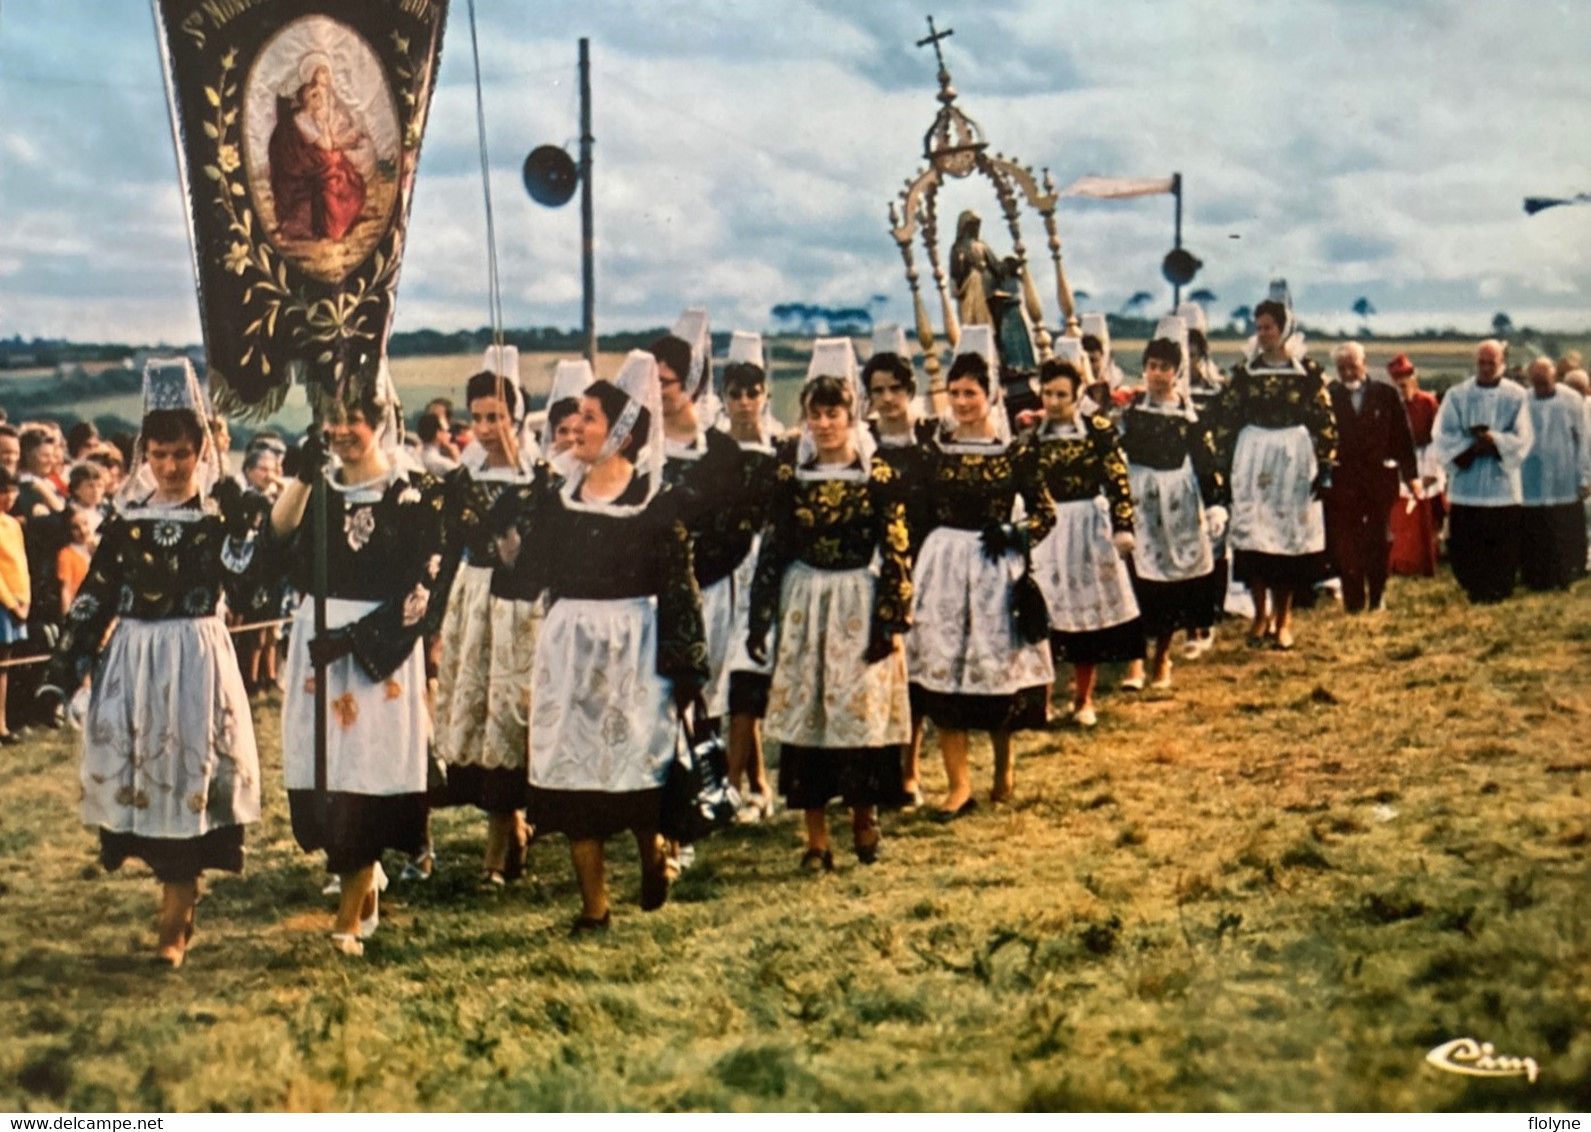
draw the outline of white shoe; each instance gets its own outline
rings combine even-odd
[[[406,862],[399,878],[400,882],[423,882],[429,880],[435,870],[436,856],[432,848],[428,845],[420,855]]]
[[[321,891],[323,895],[340,895],[342,888],[340,875],[335,874],[330,874],[329,878],[324,885]]]
[[[736,817],[737,824],[748,825],[758,824],[772,817],[775,809],[773,796],[750,792],[746,797],[744,802],[737,812]]]
[[[1073,722],[1082,728],[1093,728],[1099,720],[1092,705],[1080,708],[1074,709],[1071,717]]]
[[[1171,667],[1168,662],[1165,675],[1154,680],[1149,686],[1155,690],[1169,690],[1172,686]]]
[[[372,890],[374,897],[372,912],[368,918],[361,919],[358,935],[361,940],[370,938],[378,928],[380,920],[379,905],[380,894],[387,889],[389,882],[388,878],[379,862],[374,865],[372,881]]]
[[[668,857],[665,863],[666,869],[671,879],[675,879],[687,869],[695,865],[696,857],[694,846],[688,845],[673,846],[673,855]]]
[[[1186,643],[1183,652],[1184,659],[1196,659],[1208,652],[1212,649],[1215,641],[1215,631],[1211,629],[1208,636],[1200,637],[1190,637]]]
[[[1143,675],[1124,677],[1118,684],[1118,689],[1122,691],[1137,692],[1142,691],[1145,687],[1145,681]]]

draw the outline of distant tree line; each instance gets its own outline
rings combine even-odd
[[[388,355],[394,357],[406,357],[483,353],[493,340],[492,328],[483,327],[478,329],[447,332],[426,329],[393,333],[389,338]],[[585,345],[584,335],[580,330],[552,327],[505,329],[503,340],[525,352],[581,353]],[[627,330],[598,336],[598,350],[618,352],[644,348],[668,330],[667,326],[647,329]]]
[[[0,339],[0,369],[48,367],[52,368],[61,364],[117,361],[132,355],[137,348],[126,344],[108,343],[104,344],[76,343],[65,340],[35,338],[25,341],[19,334],[7,339]]]
[[[88,363],[123,362],[141,351],[157,352],[183,349],[163,344],[151,347],[122,343],[85,343],[18,336],[0,340],[0,370],[72,367]],[[783,302],[769,311],[778,324],[767,347],[777,357],[776,336],[807,337],[823,334],[865,336],[873,332],[874,318],[867,308]],[[60,382],[45,390],[14,393],[5,398],[8,409],[139,391],[140,375],[122,368],[111,368],[93,376],[68,368]],[[394,357],[482,354],[493,339],[490,328],[446,332],[430,329],[396,332],[389,338],[388,353]],[[584,335],[576,328],[539,327],[506,330],[505,341],[524,351],[577,355],[584,350]],[[1152,300],[1147,291],[1134,294],[1118,313],[1106,314],[1112,337],[1147,338],[1153,333],[1159,318],[1139,313]],[[668,330],[664,326],[598,335],[598,348],[607,353],[644,348]],[[1516,326],[1507,312],[1497,312],[1490,321],[1490,333],[1504,340],[1552,344],[1552,335],[1526,325]],[[1253,333],[1252,307],[1244,305],[1231,310],[1227,324],[1211,326],[1211,340],[1241,339]],[[1303,327],[1312,337],[1334,339],[1374,336],[1367,322],[1377,311],[1367,298],[1359,298],[1352,310],[1365,323],[1357,331],[1328,333]],[[1399,339],[1434,341],[1474,339],[1476,332],[1443,326],[1394,335]],[[714,352],[723,353],[731,336],[727,329],[713,334]],[[1194,291],[1189,298],[1209,303],[1217,298],[1211,291]],[[1080,305],[1088,298],[1086,291],[1074,294]],[[885,297],[873,296],[871,306]]]

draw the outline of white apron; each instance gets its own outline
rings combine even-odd
[[[352,655],[340,658],[328,667],[327,787],[330,791],[376,796],[424,793],[427,788],[427,749],[432,732],[426,704],[427,683],[421,643],[417,641],[409,656],[385,681],[372,681]],[[314,786],[314,672],[309,655],[309,642],[314,634],[314,600],[305,598],[295,612],[286,664],[283,715],[284,773],[288,790],[312,790]],[[349,625],[379,606],[377,602],[331,598],[326,603],[328,630]]]
[[[523,766],[526,760],[532,663],[541,620],[541,606],[536,602],[508,600],[491,596],[492,568],[462,564],[455,577],[441,631],[441,649],[435,705],[437,757],[446,764],[511,769]]]
[[[1311,486],[1319,470],[1309,432],[1302,424],[1279,430],[1247,425],[1240,431],[1234,450],[1232,468],[1232,508],[1229,543],[1233,549],[1283,556],[1300,556],[1325,550],[1324,508],[1319,500],[1311,498]]]
[[[733,644],[736,598],[735,571],[700,591],[710,676],[703,693],[709,716],[716,718],[728,713],[729,662]]]
[[[680,730],[667,682],[657,674],[657,609],[654,597],[607,600],[562,598],[554,603],[545,618],[535,653],[530,732],[529,782],[532,787],[550,790],[578,790],[620,793],[660,788],[675,754]]]
[[[1136,519],[1133,564],[1139,578],[1155,582],[1179,582],[1206,576],[1214,569],[1214,553],[1205,522],[1202,499],[1190,457],[1185,457],[1180,468],[1164,471],[1130,463],[1129,468]]]
[[[749,632],[751,595],[761,543],[761,534],[753,536],[750,551],[733,572],[733,612],[723,679],[715,681],[707,701],[710,714],[721,716],[728,712],[730,676],[736,673],[751,673],[769,676],[773,670],[773,656],[777,650],[777,625],[770,632],[769,660],[759,664],[747,654],[746,643]]]
[[[907,665],[913,682],[932,692],[988,696],[1009,695],[1026,688],[1049,684],[1055,675],[1047,641],[1030,646],[1017,635],[1011,613],[1011,589],[1022,568],[1020,555],[1009,551],[1000,562],[992,563],[983,557],[980,532],[941,527],[933,530],[925,539],[914,570],[913,626],[907,637]]]
[[[765,723],[765,735],[780,742],[825,749],[871,747],[907,743],[911,727],[905,649],[898,645],[891,656],[871,665],[865,662],[877,579],[869,568],[839,571],[819,570],[797,561],[788,567],[782,583],[778,640]]]
[[[1054,530],[1031,552],[1033,574],[1048,602],[1053,632],[1095,632],[1128,622],[1140,615],[1126,562],[1114,547],[1108,501],[1102,496],[1056,504]]]
[[[250,709],[231,639],[220,615],[199,618],[119,621],[94,669],[83,733],[81,816],[87,825],[154,838],[191,839],[223,826],[256,822],[260,816],[260,772]]]

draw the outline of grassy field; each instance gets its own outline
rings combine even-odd
[[[154,881],[136,866],[108,878],[95,866],[95,837],[76,823],[76,760],[70,736],[39,737],[4,752],[0,804],[0,1110],[726,1109],[1584,1110],[1591,1106],[1591,762],[1583,739],[1591,719],[1591,608],[1584,583],[1569,598],[1524,596],[1502,607],[1469,609],[1445,579],[1395,583],[1392,612],[1350,619],[1329,605],[1302,616],[1296,652],[1249,651],[1231,626],[1206,658],[1177,665],[1174,693],[1107,694],[1097,731],[1054,730],[1019,742],[1018,800],[945,826],[913,814],[885,819],[885,860],[865,869],[846,850],[831,877],[800,876],[798,823],[789,816],[710,841],[662,911],[640,914],[634,850],[614,842],[615,925],[605,938],[566,938],[579,904],[561,840],[533,848],[530,879],[492,893],[474,885],[483,822],[466,814],[437,817],[441,870],[426,886],[393,886],[365,960],[335,957],[319,865],[292,844],[282,790],[276,712],[257,713],[267,770],[267,819],[252,834],[248,874],[215,879],[202,905],[195,947],[180,973],[152,969]],[[1541,1064],[1540,1080],[1461,1078],[1423,1064],[1431,1047],[1466,1035]],[[989,748],[974,744],[979,781],[987,788]]]

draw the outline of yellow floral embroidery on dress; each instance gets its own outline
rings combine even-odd
[[[1097,414],[1089,419],[1083,436],[1061,437],[1045,436],[1039,443],[1039,461],[1045,483],[1052,499],[1057,502],[1067,502],[1094,498],[1102,493],[1108,501],[1113,530],[1130,532],[1133,528],[1134,515],[1129,470],[1109,418]]]
[[[1301,370],[1250,372],[1248,365],[1240,364],[1234,368],[1232,379],[1218,401],[1216,441],[1224,462],[1229,463],[1239,432],[1248,425],[1271,429],[1304,426],[1310,434],[1317,461],[1324,466],[1334,463],[1336,458],[1337,430],[1329,392],[1321,368],[1313,360],[1304,359]]]
[[[896,473],[882,459],[874,458],[866,482],[854,479],[798,480],[790,463],[782,463],[777,476],[781,488],[770,506],[771,529],[760,553],[752,594],[752,634],[754,639],[780,620],[780,585],[786,568],[796,560],[821,570],[848,570],[868,567],[878,557],[873,619],[877,625],[898,633],[910,623],[910,534],[900,493],[893,489]],[[799,611],[791,610],[783,615],[798,618]]]
[[[920,538],[935,526],[977,530],[987,526],[1011,521],[1013,501],[1020,495],[1027,515],[1023,521],[1033,545],[1042,540],[1054,526],[1054,508],[1043,481],[1038,450],[1025,436],[1009,444],[1003,450],[987,453],[945,452],[936,445],[929,445],[931,465],[926,486],[925,531],[916,532]]]
[[[898,515],[887,524],[885,529],[886,543],[890,550],[900,553],[905,553],[909,546],[909,532],[903,516]]]

